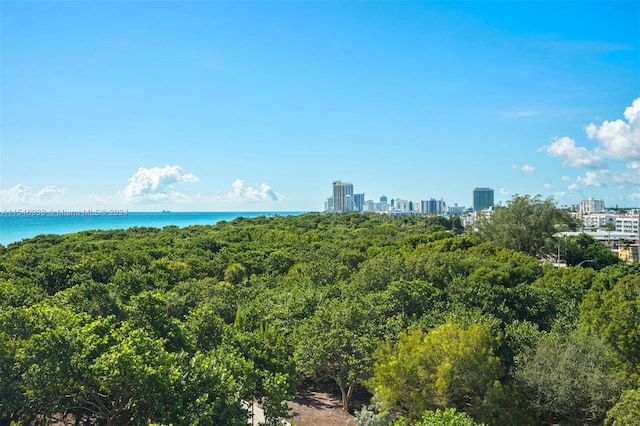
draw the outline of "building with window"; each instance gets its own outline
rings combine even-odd
[[[584,200],[579,203],[579,213],[580,217],[584,218],[584,216],[596,213],[605,213],[605,205],[603,200],[596,200],[591,198],[588,200]]]
[[[637,243],[628,243],[619,244],[618,253],[619,258],[626,262],[640,262],[640,245]]]
[[[638,234],[640,231],[640,217],[637,213],[633,215],[619,215],[615,217],[615,221],[616,231],[620,232],[633,233]]]
[[[355,211],[357,211],[361,212],[364,210],[365,202],[365,195],[364,193],[362,194],[354,194],[353,197],[353,206]]]
[[[421,213],[426,214],[432,214],[436,215],[441,214],[445,211],[446,205],[443,200],[437,200],[432,198],[428,200],[421,200]]]
[[[478,212],[488,209],[493,208],[494,204],[494,190],[490,188],[484,187],[478,187],[473,190],[473,211]]]
[[[353,186],[351,183],[339,181],[334,181],[333,184],[332,208],[330,211],[338,213],[350,211],[353,211],[354,201]]]
[[[380,198],[380,206],[379,210],[382,211],[387,211],[388,207],[388,200],[386,196],[384,195],[383,194]]]
[[[339,212],[344,212],[353,210],[353,185],[347,182],[335,181],[333,184],[334,211]]]
[[[582,221],[585,228],[601,228],[607,225],[616,225],[617,216],[613,214],[605,213],[593,213],[582,216]]]

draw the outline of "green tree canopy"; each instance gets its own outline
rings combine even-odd
[[[539,195],[534,197],[527,195],[522,196],[516,195],[509,201],[505,207],[496,207],[490,216],[483,217],[476,226],[478,234],[483,240],[491,242],[499,246],[513,249],[538,257],[546,254],[551,251],[554,246],[554,235],[557,231],[556,225],[563,223],[569,223],[571,220],[568,214],[555,207],[552,197],[542,200]]]
[[[605,423],[608,426],[640,426],[640,389],[631,389],[623,392],[617,404],[607,412]]]
[[[600,291],[596,289],[590,290],[585,297],[580,308],[581,312],[581,326],[589,332],[602,337],[614,348],[619,357],[625,365],[628,371],[636,380],[640,380],[640,274],[635,274],[620,279],[611,290]]]
[[[612,407],[625,385],[625,381],[621,374],[614,369],[615,365],[614,358],[604,343],[598,339],[574,333],[566,337],[554,334],[545,335],[538,340],[536,346],[519,364],[515,373],[515,377],[531,397],[531,401],[542,417],[550,421],[561,421],[579,424],[601,424],[608,409]]]
[[[416,329],[403,333],[396,344],[388,340],[377,350],[374,356],[375,361],[374,374],[368,385],[385,409],[404,415],[412,421],[418,420],[426,410],[456,406],[465,407],[480,400],[489,386],[499,377],[501,370],[499,359],[493,354],[497,339],[492,334],[489,326],[485,324],[474,324],[465,330],[451,323],[446,323],[426,333]]]
[[[444,410],[426,411],[418,422],[414,423],[408,423],[416,426],[484,426],[484,424],[477,423],[464,412],[459,412],[454,408],[450,408]],[[392,423],[392,426],[407,426],[405,419],[400,419]]]
[[[615,265],[621,261],[605,244],[589,235],[584,233],[574,236],[568,237],[563,241],[559,241],[562,254],[564,246],[564,253],[566,264],[569,266],[583,265],[598,270],[610,265]]]
[[[343,409],[348,411],[350,402],[355,386],[363,382],[370,376],[372,368],[372,355],[377,343],[378,335],[375,319],[370,316],[372,312],[361,305],[348,301],[344,303],[332,303],[321,306],[309,320],[301,325],[296,331],[295,336],[297,343],[295,348],[294,357],[297,367],[302,374],[308,377],[323,378],[327,377],[336,382],[340,389],[342,395]]]

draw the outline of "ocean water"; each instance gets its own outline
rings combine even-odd
[[[26,238],[31,238],[41,234],[65,234],[88,230],[126,229],[136,226],[160,228],[171,225],[182,227],[193,225],[201,225],[214,224],[220,221],[229,221],[239,217],[251,218],[263,216],[288,215],[298,215],[304,212],[146,212],[108,211],[57,211],[19,210],[0,212],[0,244],[5,246]]]

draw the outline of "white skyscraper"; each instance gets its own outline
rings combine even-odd
[[[338,181],[333,181],[333,212],[340,212],[353,211],[353,186],[351,183]]]
[[[589,200],[585,200],[580,202],[579,207],[579,213],[581,217],[594,213],[603,213],[605,210],[604,200],[597,200],[590,198]]]

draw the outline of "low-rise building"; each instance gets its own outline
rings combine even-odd
[[[640,229],[640,216],[637,214],[629,214],[625,215],[616,215],[615,220],[616,231],[622,232],[635,233],[639,233]]]
[[[623,243],[619,244],[618,251],[618,255],[623,261],[628,262],[640,262],[640,244],[637,243],[633,244],[627,244]]]
[[[617,215],[609,213],[593,213],[582,216],[582,221],[585,228],[595,229],[604,227],[605,225],[609,225],[616,226]]]

